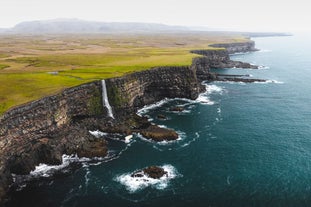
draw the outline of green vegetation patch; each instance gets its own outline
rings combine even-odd
[[[114,86],[109,86],[107,90],[109,101],[111,105],[118,108],[124,106],[128,103],[128,99],[125,95],[127,94],[122,94],[119,88],[118,88]]]
[[[92,115],[99,115],[103,113],[103,106],[101,97],[101,93],[98,89],[94,91],[94,93],[89,101],[87,105],[89,113]]]
[[[192,34],[172,34],[120,35],[116,34],[102,35],[93,35],[47,36],[9,36],[0,36],[0,114],[12,107],[50,95],[59,92],[65,88],[96,80],[104,79],[121,76],[125,74],[148,69],[158,66],[185,66],[191,64],[193,58],[199,55],[188,52],[195,49],[214,49],[208,45],[219,43],[240,42],[247,41],[247,39],[237,35],[214,34],[210,33],[196,33]],[[120,95],[119,89],[111,88],[109,92],[111,102],[116,106],[121,106],[128,100]],[[99,100],[95,99],[88,104],[92,113],[96,114],[100,111]]]
[[[0,70],[10,67],[9,65],[1,64],[0,65]]]

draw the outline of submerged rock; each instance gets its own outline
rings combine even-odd
[[[174,106],[170,108],[170,111],[176,112],[180,112],[184,111],[184,107],[178,106]]]
[[[140,132],[145,138],[150,139],[151,139],[158,142],[165,141],[170,141],[178,139],[178,134],[173,130],[164,128],[160,128],[160,127],[155,125],[151,125],[151,126],[144,130],[143,130]]]
[[[162,114],[158,114],[157,117],[157,119],[162,120],[164,120],[168,118],[166,116]]]

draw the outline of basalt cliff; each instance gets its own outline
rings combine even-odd
[[[112,133],[117,132],[126,135],[133,133],[146,133],[146,130],[154,130],[154,126],[145,118],[136,115],[137,109],[165,98],[178,98],[196,99],[205,88],[200,84],[204,80],[215,80],[215,75],[210,72],[210,68],[229,68],[233,67],[252,68],[256,67],[249,64],[230,60],[229,53],[238,52],[255,51],[254,43],[250,41],[245,43],[220,45],[214,45],[226,49],[204,50],[191,51],[203,56],[194,58],[192,66],[176,67],[157,67],[145,71],[133,73],[122,77],[108,79],[104,81],[96,81],[67,89],[61,93],[43,98],[39,100],[11,109],[0,117],[0,203],[4,200],[12,182],[12,174],[27,174],[40,163],[55,164],[61,164],[63,154],[76,154],[80,157],[104,157],[107,153],[107,144],[103,138],[97,138],[90,134],[89,130],[99,130]],[[107,107],[107,103],[104,97],[108,97],[111,108]],[[172,131],[165,131],[167,136],[174,135]]]

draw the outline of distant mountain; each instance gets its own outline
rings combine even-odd
[[[43,34],[51,34],[75,33],[100,33],[133,32],[131,33],[137,32],[141,33],[150,32],[163,32],[186,31],[190,30],[186,27],[178,26],[171,26],[163,24],[151,23],[136,23],[114,22],[103,22],[87,21],[75,19],[56,19],[54,20],[32,21],[19,23],[15,26],[7,31],[10,33],[20,33]]]
[[[2,28],[0,28],[0,33],[4,33],[4,32],[8,31],[8,29]]]

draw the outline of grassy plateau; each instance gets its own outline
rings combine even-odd
[[[95,80],[121,76],[127,73],[144,70],[157,66],[177,66],[190,65],[193,58],[199,56],[188,52],[193,49],[210,49],[209,45],[215,43],[238,42],[247,41],[247,38],[236,35],[213,33],[182,33],[180,34],[102,34],[78,35],[42,35],[38,36],[16,35],[0,35],[0,115],[12,107],[49,95],[54,94],[66,88]]]

